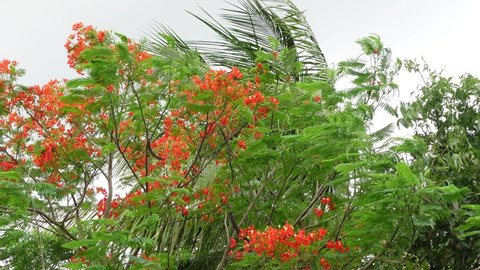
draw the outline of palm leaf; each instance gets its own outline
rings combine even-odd
[[[192,49],[187,43],[170,28],[166,26],[156,22],[151,25],[151,28],[144,32],[151,41],[145,44],[147,50],[151,52],[158,53],[162,51],[168,47],[172,47],[177,50],[185,53],[191,51]]]
[[[296,61],[303,63],[303,68],[299,79],[305,76],[320,75],[324,78],[323,73],[327,66],[325,58],[312,31],[303,13],[290,0],[239,0],[237,4],[231,4],[231,8],[223,9],[225,13],[220,16],[222,20],[218,20],[204,10],[206,16],[202,17],[192,13],[192,15],[216,33],[219,39],[212,41],[184,41],[170,29],[158,24],[153,26],[148,36],[151,43],[149,49],[154,52],[158,53],[159,49],[171,44],[181,51],[198,50],[203,60],[213,66],[226,67],[234,66],[248,68],[255,64],[257,52],[262,51],[269,53],[287,48],[296,52]],[[273,38],[280,43],[277,49],[271,42],[269,38]]]

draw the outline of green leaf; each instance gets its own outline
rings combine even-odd
[[[85,87],[94,85],[95,84],[95,80],[91,78],[87,78],[81,77],[83,78],[70,79],[72,80],[67,81],[66,86],[69,88],[76,88],[81,86]],[[71,99],[75,97],[71,95],[67,95],[63,97],[62,98],[63,101],[68,102],[70,98]],[[79,90],[82,91],[84,90]]]
[[[62,107],[61,110],[63,113],[69,113],[80,114],[84,111],[78,108],[79,107],[65,106],[67,107]]]
[[[370,35],[370,36],[362,38],[357,40],[357,43],[361,45],[363,51],[366,55],[370,55],[376,53],[378,53],[377,54],[381,52],[383,48],[383,44],[379,36],[377,35]]]
[[[88,247],[96,245],[97,241],[98,240],[88,239],[81,239],[83,240],[79,240],[71,241],[62,245],[64,248],[71,249],[75,249],[83,247]]]
[[[113,142],[109,142],[111,143],[108,143],[102,146],[102,154],[103,152],[106,156],[107,155],[114,152],[116,148],[116,144]]]
[[[307,91],[311,92],[312,91],[319,91],[319,90],[331,88],[330,84],[328,82],[324,81],[315,81],[311,82],[305,82],[297,83],[296,86],[301,89]]]
[[[212,111],[215,107],[215,106],[211,104],[201,105],[196,104],[192,103],[186,103],[185,106],[188,109],[194,112],[198,112],[207,114],[208,113]]]
[[[0,171],[0,179],[20,180],[22,179],[22,175],[17,171]]]
[[[127,43],[128,43],[128,37],[120,33],[116,33],[118,32],[114,33],[117,37],[119,37],[122,42]]]
[[[403,185],[408,186],[413,186],[419,184],[419,180],[415,174],[411,171],[409,167],[406,163],[401,162],[397,164],[396,168],[397,174],[400,179],[401,180]]]
[[[37,191],[38,191],[38,193],[42,195],[47,196],[55,195],[57,192],[57,187],[54,185],[50,183],[45,183],[39,182],[41,183],[35,183],[32,188]]]

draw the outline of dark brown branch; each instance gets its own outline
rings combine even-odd
[[[71,234],[64,226],[56,221],[40,210],[35,208],[28,208],[27,210],[38,214],[48,223],[55,226],[61,230],[63,232],[64,232],[67,237],[65,238],[69,238],[71,240],[76,240],[76,237]]]

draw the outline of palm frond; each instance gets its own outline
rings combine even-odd
[[[290,30],[292,39],[299,57],[299,61],[304,64],[304,71],[308,74],[315,74],[322,71],[327,67],[325,57],[320,48],[314,34],[305,17],[304,12],[299,10],[291,1],[287,0],[275,1],[277,0],[268,0],[271,4],[272,10],[278,14],[279,14],[287,28]]]
[[[218,20],[206,11],[202,9],[206,15],[205,17],[189,13],[215,32],[219,39],[211,41],[206,40],[194,41],[184,41],[172,30],[160,24],[154,24],[147,35],[150,42],[148,49],[154,52],[169,45],[183,52],[198,50],[203,60],[212,66],[225,67],[235,66],[248,68],[255,64],[258,50],[270,53],[287,48],[295,52],[297,61],[303,63],[303,67],[300,77],[320,75],[321,79],[325,77],[324,72],[327,66],[325,58],[312,31],[303,13],[290,0],[239,0],[237,4],[231,3],[231,8],[223,9],[225,13],[219,16],[223,20]],[[271,37],[279,42],[278,48],[271,44]]]
[[[379,106],[389,114],[392,116],[393,116],[398,118],[398,114],[397,109],[390,105],[386,102],[384,102],[380,101],[378,105]]]
[[[226,13],[220,16],[226,23],[219,22],[206,12],[208,18],[203,18],[197,15],[191,14],[204,23],[218,35],[222,41],[208,42],[193,42],[192,44],[197,45],[200,52],[205,52],[208,60],[214,65],[225,65],[232,55],[242,62],[243,66],[252,65],[255,59],[255,51],[262,50],[268,52],[275,51],[268,38],[274,38],[280,42],[280,49],[286,48],[295,50],[297,55],[297,61],[303,63],[303,75],[315,75],[327,68],[325,58],[312,31],[303,14],[290,0],[271,0],[267,1],[253,0],[240,0],[238,4],[232,4],[232,9],[223,9]]]
[[[371,133],[369,137],[369,142],[373,145],[375,145],[377,149],[384,149],[390,147],[391,145],[394,141],[390,138],[391,134],[395,131],[395,124],[391,123]]]
[[[154,53],[158,53],[163,51],[167,48],[172,48],[185,53],[191,51],[192,49],[183,39],[170,28],[164,25],[157,22],[154,22],[149,29],[144,32],[149,40],[149,42],[145,44],[146,50]]]

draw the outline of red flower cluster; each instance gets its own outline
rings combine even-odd
[[[70,262],[75,263],[77,263],[86,264],[87,266],[90,265],[90,262],[86,260],[87,259],[83,256],[79,257],[73,256],[70,258]]]
[[[240,252],[237,256],[250,252],[255,252],[259,256],[265,256],[271,258],[277,258],[284,262],[289,261],[305,253],[317,253],[311,246],[322,240],[327,233],[327,231],[323,228],[307,233],[304,229],[297,231],[294,230],[293,226],[288,223],[278,229],[269,226],[265,231],[256,230],[253,226],[240,230],[239,239],[243,240],[242,250]],[[231,239],[230,248],[235,247],[235,241]],[[233,255],[233,251],[229,254]]]
[[[237,145],[242,149],[246,149],[247,147],[247,146],[244,140],[241,140],[237,142]]]
[[[18,64],[16,61],[12,61],[7,59],[4,59],[0,61],[0,76],[1,74],[5,74],[9,75],[12,71]]]
[[[24,161],[30,161],[44,172],[48,170],[50,174],[60,167],[59,161],[63,158],[69,160],[76,159],[70,153],[77,151],[81,151],[87,155],[91,155],[96,151],[94,147],[87,142],[86,134],[92,132],[92,128],[91,124],[83,124],[82,129],[78,129],[77,116],[81,115],[72,113],[67,116],[63,111],[65,104],[61,99],[64,93],[63,86],[57,81],[51,81],[43,86],[34,86],[27,89],[6,93],[5,103],[8,114],[0,119],[0,128],[9,133],[10,139],[5,142],[3,146],[5,152],[11,151],[13,152],[20,148],[25,150],[20,155]],[[8,163],[14,162],[17,165],[19,160],[9,160]],[[80,114],[86,116],[87,112]]]
[[[330,197],[325,197],[321,199],[321,204],[328,206],[328,210],[331,211],[335,210],[335,203],[333,203]]]
[[[148,59],[152,57],[148,52],[144,51],[139,51],[137,55],[136,56],[136,60],[139,61],[143,61]]]
[[[324,212],[321,208],[315,208],[314,211],[315,215],[319,218],[321,218],[323,216]]]
[[[332,201],[330,197],[324,197],[326,198],[322,198],[320,202],[324,205],[328,207],[328,211],[332,211],[335,209],[335,205]],[[318,207],[313,209],[315,215],[319,218],[321,218],[325,212],[321,207],[321,206]]]
[[[56,143],[45,141],[41,143],[43,147],[44,148],[39,155],[35,156],[33,160],[34,164],[41,168],[43,172],[44,171],[46,170],[46,166],[51,165],[53,164],[51,163],[56,161],[56,157],[54,155],[55,150],[57,147]]]
[[[322,101],[322,97],[319,95],[315,95],[313,98],[314,102],[319,103]]]
[[[345,247],[343,243],[339,240],[333,241],[329,239],[325,245],[321,243],[328,231],[323,228],[310,232],[307,232],[303,229],[295,232],[294,227],[287,223],[282,227],[278,229],[270,227],[263,231],[257,230],[252,226],[245,229],[241,229],[238,238],[241,242],[241,246],[237,248],[237,240],[234,238],[230,238],[229,249],[237,249],[236,251],[232,250],[229,253],[230,256],[235,256],[239,261],[243,255],[250,252],[254,252],[259,256],[278,259],[283,262],[287,262],[294,259],[305,262],[317,256],[319,251],[324,248],[342,253],[348,252],[350,247]],[[334,210],[334,205],[330,197],[321,198],[321,204],[327,205],[329,210]],[[320,260],[320,265],[326,270],[330,269],[330,264],[323,256]],[[321,217],[325,212],[320,208],[315,208],[314,212],[317,217]],[[308,266],[302,269],[310,269]]]
[[[265,98],[261,92],[257,91],[256,92],[249,96],[244,99],[244,101],[245,105],[250,106],[250,108],[257,106],[257,104],[264,102]]]
[[[230,74],[229,72],[229,78],[230,80],[235,79],[242,79],[243,77],[243,75],[238,68],[234,67],[231,70]]]
[[[326,245],[326,248],[333,250],[335,250],[341,253],[348,252],[350,250],[349,247],[345,247],[343,243],[340,240],[334,241],[329,240]]]
[[[330,269],[330,265],[329,263],[326,259],[322,257],[320,260],[320,265],[325,269],[323,270],[328,270]]]
[[[8,171],[14,169],[17,165],[17,163],[15,161],[7,160],[11,158],[9,158],[4,155],[0,155],[0,171]]]
[[[81,53],[88,47],[95,45],[96,43],[103,42],[105,37],[105,31],[101,31],[97,32],[91,25],[87,26],[80,22],[73,25],[72,30],[76,32],[70,35],[67,40],[64,46],[67,50],[68,54],[68,63],[71,68],[75,68],[80,74],[81,70],[77,67],[76,67],[79,63],[79,58]]]

